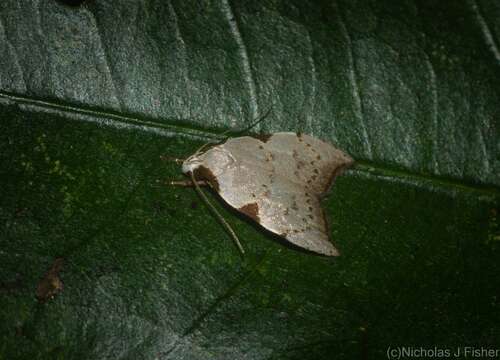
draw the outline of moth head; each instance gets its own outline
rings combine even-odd
[[[210,168],[214,175],[217,176],[223,172],[229,167],[234,165],[235,161],[233,157],[230,152],[223,147],[219,146],[216,146],[209,149],[205,152],[197,152],[185,160],[182,165],[182,170],[184,174],[188,174],[194,172],[202,166]]]
[[[199,158],[199,154],[195,153],[184,161],[182,165],[182,172],[185,174],[193,173],[202,163],[202,159]]]

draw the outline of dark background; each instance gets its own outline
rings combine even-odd
[[[500,175],[500,4],[495,1],[159,1],[119,1],[89,0],[78,6],[55,1],[0,1],[0,359],[69,359],[281,359],[382,358],[389,346],[453,349],[468,345],[500,348],[500,234],[498,216]],[[248,254],[242,259],[226,233],[191,189],[163,186],[163,180],[183,178],[178,165],[160,160],[160,156],[186,157],[225,129],[242,129],[271,108],[272,112],[252,132],[301,131],[323,139],[345,150],[357,160],[357,165],[338,180],[324,204],[331,226],[333,240],[343,255],[337,259],[325,258],[288,248],[223,206],[217,206],[242,239]],[[53,291],[39,293],[41,284],[49,284]],[[62,257],[60,271],[49,271]]]

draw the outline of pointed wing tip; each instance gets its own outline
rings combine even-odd
[[[337,257],[341,255],[338,249],[333,246],[334,245],[330,245],[325,248],[321,249],[321,251],[316,251],[319,253],[325,256],[333,257]]]
[[[340,252],[334,247],[332,247],[332,248],[328,254],[329,256],[336,257],[340,256]]]

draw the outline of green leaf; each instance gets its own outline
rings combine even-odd
[[[496,350],[500,333],[500,262],[499,187],[500,51],[500,5],[491,1],[424,2],[270,1],[142,1],[127,2],[87,1],[79,6],[58,1],[4,1],[0,3],[0,339],[0,359],[108,358],[131,359],[281,359],[382,358],[389,348],[463,350],[467,344]],[[161,160],[161,156],[185,158],[209,140],[221,139],[220,130],[240,130],[271,108],[271,115],[258,125],[254,132],[303,131],[338,145],[357,160],[357,165],[338,179],[324,206],[331,224],[332,238],[343,255],[332,260],[287,247],[210,196],[242,240],[248,253],[242,258],[229,237],[192,189],[166,186],[165,181],[182,178],[178,164]]]

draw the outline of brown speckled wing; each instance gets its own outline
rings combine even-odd
[[[232,138],[223,144],[215,146],[199,156],[203,167],[209,169],[217,181],[219,194],[228,204],[245,214],[272,232],[278,234],[297,246],[325,255],[336,256],[338,252],[329,240],[329,233],[326,220],[320,204],[320,198],[329,188],[335,176],[344,168],[354,162],[348,155],[328,144],[311,136],[292,133],[277,133],[263,140],[250,137]]]

